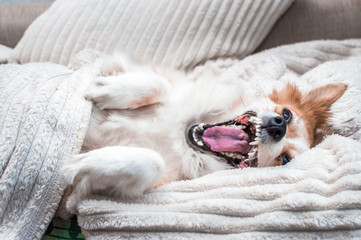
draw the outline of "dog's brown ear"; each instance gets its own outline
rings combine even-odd
[[[347,85],[342,83],[337,83],[339,84],[329,84],[315,89],[309,92],[306,100],[313,104],[315,103],[319,106],[325,107],[325,108],[329,109],[334,102],[335,102],[343,95],[347,88]]]
[[[303,109],[305,109],[307,113],[306,113],[309,120],[309,124],[312,125],[313,130],[313,141],[312,145],[315,146],[320,142],[316,139],[322,139],[323,136],[318,136],[320,132],[325,132],[319,130],[325,127],[331,115],[330,110],[331,106],[343,95],[347,88],[346,84],[339,83],[337,84],[330,84],[314,89],[304,96],[302,103]]]

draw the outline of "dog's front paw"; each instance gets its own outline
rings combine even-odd
[[[106,109],[111,107],[111,105],[115,100],[116,91],[114,87],[115,83],[112,84],[107,78],[111,78],[109,77],[98,77],[89,87],[86,93],[85,94],[85,98],[88,100],[93,102],[95,106],[102,110]],[[121,102],[119,102],[117,108],[121,108]]]
[[[143,106],[161,102],[164,96],[168,93],[170,86],[167,80],[153,73],[146,72],[142,73],[128,72],[130,73],[122,73],[116,76],[98,77],[92,82],[85,95],[86,99],[93,102],[95,106],[101,110],[108,109],[135,109]]]
[[[101,110],[122,109],[133,109],[139,107],[135,104],[140,96],[136,93],[139,93],[139,88],[133,84],[137,80],[132,81],[132,77],[127,74],[121,74],[117,76],[98,77],[91,85],[85,94],[86,99],[93,102],[95,106]]]

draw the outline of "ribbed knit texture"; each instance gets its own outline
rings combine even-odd
[[[268,33],[276,21],[291,4],[293,0],[206,0],[199,1],[181,0],[160,0],[156,1],[142,0],[58,0],[31,25],[15,49],[13,60],[23,63],[38,61],[49,61],[66,65],[74,54],[85,48],[92,48],[109,54],[118,51],[124,52],[144,61],[152,61],[157,64],[173,68],[182,69],[190,68],[208,59],[222,57],[236,57],[241,58],[249,54],[258,46]]]
[[[0,239],[8,240],[17,239],[27,239],[32,240],[41,238],[52,218],[57,208],[63,193],[64,188],[60,185],[59,170],[64,159],[68,158],[71,154],[79,152],[84,138],[90,116],[91,104],[84,99],[83,95],[89,78],[73,77],[72,71],[63,66],[49,63],[31,63],[23,66],[10,64],[0,65]]]

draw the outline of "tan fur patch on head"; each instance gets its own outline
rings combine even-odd
[[[294,85],[288,84],[280,91],[273,90],[269,97],[272,101],[280,106],[277,110],[277,114],[284,107],[288,108],[292,111],[293,110],[305,123],[308,136],[311,147],[317,145],[322,139],[324,135],[320,137],[319,135],[326,131],[319,131],[319,129],[325,128],[331,115],[330,110],[332,104],[340,98],[347,89],[347,84],[329,84],[315,89],[306,94],[302,94],[298,88]],[[290,131],[293,128],[289,127]]]
[[[281,91],[273,90],[269,97],[273,102],[279,105],[290,105],[299,106],[302,100],[302,94],[299,90],[295,85],[287,84],[286,85]]]

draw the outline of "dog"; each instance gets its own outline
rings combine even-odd
[[[275,89],[263,98],[257,97],[252,89],[253,84],[241,81],[237,76],[223,77],[221,82],[211,71],[187,76],[167,70],[163,71],[143,64],[139,64],[122,57],[109,57],[98,61],[95,65],[99,75],[92,80],[85,97],[93,103],[93,110],[83,145],[82,153],[75,155],[66,161],[61,171],[63,180],[73,191],[67,202],[67,210],[72,213],[76,213],[76,203],[91,193],[100,194],[121,198],[134,198],[155,187],[173,181],[196,178],[217,171],[236,168],[278,166],[288,164],[295,156],[319,144],[325,135],[334,133],[326,127],[331,114],[329,109],[346,91],[348,85],[341,83],[322,86],[304,93],[293,84],[288,83],[281,89]]]

